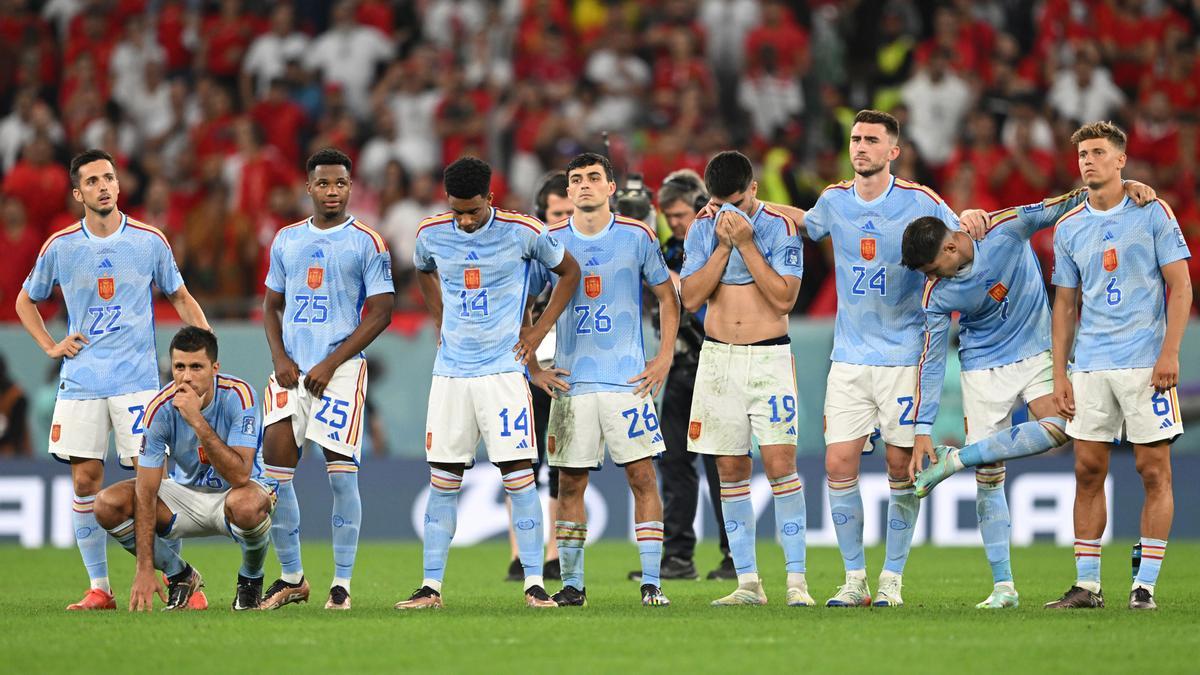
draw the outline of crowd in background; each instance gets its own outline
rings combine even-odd
[[[621,173],[640,172],[651,191],[675,168],[702,170],[708,156],[721,149],[740,148],[758,164],[759,197],[808,207],[826,184],[851,177],[845,151],[853,112],[866,106],[892,111],[902,120],[903,150],[892,171],[936,188],[955,210],[1028,203],[1080,183],[1070,133],[1080,122],[1113,118],[1129,132],[1127,175],[1151,184],[1170,203],[1191,239],[1200,241],[1200,203],[1197,198],[1200,0],[845,0],[662,0],[368,0],[268,2],[264,0],[0,0],[0,239],[7,261],[0,269],[0,320],[15,320],[13,301],[46,235],[80,218],[64,166],[71,155],[87,147],[102,147],[118,158],[123,210],[166,231],[189,288],[212,318],[253,317],[258,310],[269,244],[277,228],[309,215],[302,165],[307,154],[327,144],[346,150],[356,162],[351,212],[387,237],[395,259],[398,310],[420,308],[411,273],[414,234],[421,218],[444,209],[439,170],[462,153],[492,162],[497,205],[528,212],[541,175],[582,150],[607,150]],[[830,316],[836,307],[829,261],[820,245],[807,244],[805,284],[795,312]],[[1041,256],[1049,256],[1049,232],[1035,242]]]

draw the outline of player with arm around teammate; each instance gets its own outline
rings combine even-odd
[[[204,313],[184,285],[166,238],[158,229],[128,217],[117,208],[120,186],[113,159],[107,152],[91,149],[72,158],[69,172],[74,199],[85,206],[82,220],[49,236],[16,301],[16,311],[25,329],[51,359],[63,358],[48,448],[54,458],[70,463],[74,496],[71,526],[92,586],[82,600],[66,607],[70,610],[116,609],[107,574],[106,540],[94,517],[94,502],[103,482],[109,432],[113,432],[121,465],[132,468],[142,438],[146,407],[160,386],[154,342],[153,287],[164,292],[186,325],[208,328]],[[67,336],[58,342],[49,334],[35,305],[48,299],[56,285],[61,288],[67,312]],[[200,609],[208,603],[199,593],[193,605]]]
[[[270,539],[270,514],[275,502],[275,482],[262,475],[260,459],[260,412],[249,383],[219,371],[217,338],[204,328],[186,327],[175,334],[169,351],[173,381],[155,395],[148,407],[146,429],[135,478],[108,487],[97,495],[96,518],[115,540],[136,556],[137,568],[130,595],[129,610],[151,610],[155,593],[162,594],[154,569],[162,571],[169,579],[165,610],[184,609],[203,582],[199,573],[166,543],[186,537],[232,536],[243,550],[232,609],[241,610],[257,609],[262,592],[263,564]],[[163,475],[168,452],[173,465],[169,478]]]
[[[491,168],[479,158],[461,157],[445,169],[443,181],[451,211],[424,219],[418,230],[414,258],[418,283],[440,336],[433,372],[424,442],[432,476],[424,520],[422,586],[394,607],[401,610],[442,608],[442,586],[449,550],[456,527],[458,498],[465,470],[474,464],[476,445],[483,439],[490,459],[501,472],[525,576],[524,597],[527,606],[539,608],[558,607],[544,589],[542,508],[534,483],[532,463],[537,457],[530,396],[524,368],[578,286],[579,268],[573,257],[533,217],[492,207]],[[530,265],[536,262],[546,266],[560,278],[538,323],[523,328]]]
[[[576,209],[570,218],[550,226],[549,231],[580,263],[582,281],[569,301],[571,311],[562,313],[556,325],[556,354],[553,368],[544,370],[532,359],[529,366],[531,383],[553,396],[547,438],[548,462],[559,469],[559,512],[555,527],[564,586],[553,598],[560,606],[585,606],[584,551],[588,523],[583,499],[590,471],[602,467],[606,445],[615,464],[623,467],[634,498],[635,535],[642,564],[640,595],[644,606],[663,606],[671,604],[660,588],[659,577],[663,545],[662,505],[652,458],[664,452],[663,439],[654,400],[671,367],[679,314],[679,302],[655,234],[647,224],[612,213],[609,201],[617,186],[607,157],[585,152],[567,164],[568,193]],[[641,296],[643,283],[650,287],[659,304],[663,335],[658,354],[647,363],[642,336]],[[540,265],[534,265],[530,291],[561,282]]]

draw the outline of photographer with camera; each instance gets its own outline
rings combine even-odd
[[[666,450],[659,459],[664,511],[664,555],[660,570],[662,579],[694,579],[698,577],[693,558],[696,540],[693,524],[698,506],[698,476],[695,465],[696,455],[687,451],[687,435],[694,383],[700,350],[704,339],[703,321],[704,309],[695,314],[682,310],[673,362],[664,391],[660,419]],[[696,215],[709,201],[701,177],[693,171],[685,169],[673,172],[666,178],[658,194],[658,207],[666,219],[672,233],[665,246],[664,256],[673,281],[678,288],[683,259],[685,235]],[[708,573],[707,578],[726,580],[736,578],[723,521],[720,499],[720,487],[714,455],[701,455],[703,462],[723,558],[719,567]],[[617,193],[617,210],[622,215],[642,219],[653,218],[652,194],[644,188],[639,175],[632,174],[627,181],[625,189]],[[639,579],[639,572],[630,572],[630,579]]]

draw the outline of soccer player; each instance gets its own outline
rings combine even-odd
[[[271,537],[281,564],[281,577],[266,590],[260,607],[273,610],[290,603],[307,601],[310,590],[301,562],[298,503],[292,482],[303,444],[310,440],[322,449],[333,497],[332,532],[335,571],[325,609],[349,610],[351,579],[362,516],[357,477],[361,451],[367,368],[363,351],[390,323],[394,297],[390,256],[383,238],[346,211],[352,190],[351,160],[339,150],[325,147],[307,159],[307,191],[313,203],[312,217],[279,230],[272,244],[264,304],[264,325],[274,364],[265,395],[263,452],[265,475],[278,481],[278,500]]]
[[[232,536],[243,549],[232,608],[238,611],[258,608],[262,591],[263,567],[270,536],[270,513],[275,501],[275,483],[262,475],[260,463],[260,414],[249,383],[219,371],[217,338],[208,330],[186,326],[173,337],[169,351],[173,381],[156,394],[147,408],[144,441],[140,452],[136,478],[112,485],[97,494],[95,513],[98,523],[137,559],[137,571],[131,588],[129,610],[151,610],[155,593],[162,595],[154,570],[160,570],[169,578],[165,610],[187,609],[190,597],[204,585],[200,574],[166,543],[186,537]],[[169,477],[164,478],[166,456],[168,452],[174,466]]]
[[[132,467],[141,442],[147,405],[160,386],[155,350],[152,287],[162,290],[187,325],[209,328],[203,311],[186,289],[165,236],[156,228],[129,218],[116,208],[121,188],[111,155],[93,148],[72,158],[69,171],[73,198],[85,206],[82,220],[48,237],[15,303],[21,323],[50,359],[64,358],[49,440],[49,452],[58,460],[70,463],[74,494],[72,526],[92,588],[67,610],[110,609],[116,608],[107,573],[106,539],[94,516],[94,503],[103,481],[109,431],[114,432],[118,457],[123,466]],[[67,337],[57,342],[48,332],[35,304],[49,298],[55,285],[61,287],[67,310]],[[195,606],[207,605],[200,594]]]
[[[812,606],[805,576],[806,509],[802,487],[795,465],[797,399],[787,317],[799,292],[802,274],[802,250],[795,221],[756,199],[757,187],[750,160],[739,152],[729,151],[716,154],[705,167],[704,182],[719,212],[696,220],[686,234],[684,265],[681,272],[683,306],[694,313],[707,303],[704,325],[706,337],[700,354],[688,431],[688,451],[716,456],[725,526],[738,579],[737,589],[712,603],[716,605],[760,605],[768,602],[756,566],[756,519],[750,499],[752,435],[759,443],[761,460],[773,491],[776,520],[785,557],[788,605]]]
[[[660,588],[659,576],[663,547],[663,512],[652,458],[665,450],[653,397],[659,393],[671,366],[679,320],[679,301],[653,230],[643,222],[613,214],[609,202],[617,187],[608,158],[590,151],[577,156],[567,164],[568,194],[576,210],[570,218],[550,226],[549,230],[581,264],[582,281],[570,300],[571,312],[561,314],[556,325],[557,344],[553,368],[544,370],[532,359],[529,366],[531,382],[553,397],[547,433],[548,462],[559,469],[559,509],[555,527],[564,587],[552,597],[559,606],[586,606],[584,575],[584,545],[587,533],[587,516],[584,503],[589,471],[602,467],[606,445],[614,463],[623,467],[634,498],[635,535],[641,561],[641,599],[643,606],[665,606],[671,604]],[[644,282],[658,299],[662,337],[657,355],[647,363],[642,334],[641,293]],[[543,265],[532,266],[530,292],[557,282]]]
[[[967,232],[950,230],[938,217],[924,216],[907,225],[902,240],[902,265],[926,274],[924,348],[919,364],[915,408],[915,442],[910,475],[921,469],[922,459],[930,457],[932,464],[916,475],[915,492],[920,499],[940,482],[967,466],[975,467],[977,486],[977,517],[994,584],[993,591],[977,608],[994,609],[1019,606],[1019,599],[1013,579],[1009,551],[1010,515],[1004,493],[1005,461],[1044,452],[1065,443],[1065,422],[1054,407],[1050,345],[1050,313],[1040,266],[1028,242],[1034,233],[1049,226],[1085,198],[1086,189],[1037,203],[990,213],[979,211],[963,212],[962,223],[978,218],[986,226],[983,239],[975,242]],[[939,406],[951,316],[959,312],[961,373],[967,446],[960,450],[932,444],[931,433]],[[1034,420],[1009,429],[1010,412],[1019,401],[1027,404]],[[1147,199],[1153,199],[1153,191],[1137,182],[1125,186],[1131,194],[1149,193]]]
[[[914,400],[923,329],[921,301],[924,275],[901,266],[901,239],[904,227],[920,216],[934,216],[958,230],[958,218],[932,189],[892,176],[889,165],[900,155],[898,122],[892,115],[867,109],[857,113],[850,135],[849,155],[855,174],[854,179],[829,186],[803,220],[807,235],[815,241],[830,235],[834,251],[838,308],[825,403],[826,464],[830,510],[846,573],[845,582],[826,604],[833,607],[870,606],[863,543],[863,505],[858,483],[862,450],[876,427],[886,446],[886,464],[891,489],[887,517],[886,557],[873,605],[882,607],[901,606],[902,575],[917,522],[919,504],[909,473],[914,427]]]
[[[511,520],[517,536],[519,557],[525,573],[524,595],[527,606],[542,608],[558,607],[543,588],[543,511],[534,484],[532,462],[538,457],[525,366],[571,298],[579,281],[579,268],[573,257],[533,217],[492,207],[491,167],[475,157],[461,157],[446,168],[443,181],[451,211],[425,219],[418,229],[414,260],[420,288],[439,333],[439,347],[434,365],[424,442],[432,475],[424,521],[423,581],[421,587],[395,606],[402,610],[442,607],[441,589],[450,545],[456,526],[458,497],[464,471],[474,463],[476,447],[482,436],[490,460],[499,468],[511,507]],[[522,329],[530,265],[537,261],[560,277],[538,322]]]
[[[1169,206],[1161,199],[1148,208],[1136,208],[1121,189],[1121,170],[1126,162],[1126,134],[1111,122],[1098,122],[1078,128],[1070,140],[1076,145],[1079,168],[1088,191],[1087,200],[1058,220],[1054,236],[1055,266],[1052,281],[1056,288],[1052,326],[1054,397],[1061,416],[1067,419],[1066,434],[1075,440],[1076,495],[1074,510],[1077,581],[1059,600],[1045,605],[1052,608],[1104,607],[1100,578],[1100,541],[1107,519],[1104,491],[1112,440],[1120,437],[1123,424],[1126,438],[1132,445],[1146,495],[1141,516],[1142,558],[1129,599],[1129,609],[1155,610],[1154,591],[1174,513],[1169,444],[1183,432],[1176,391],[1180,346],[1193,297],[1185,259],[1191,257],[1180,226]],[[1069,378],[1067,364],[1073,346],[1074,357]],[[1076,319],[1080,300],[1082,307],[1076,340]]]

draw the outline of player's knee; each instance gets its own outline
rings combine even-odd
[[[240,528],[251,528],[263,521],[269,511],[269,503],[265,495],[253,488],[238,488],[230,491],[225,500],[225,514],[230,523]]]
[[[1135,465],[1142,480],[1145,491],[1149,493],[1169,488],[1172,481],[1172,474],[1169,462],[1161,461],[1155,458],[1151,460],[1138,460]]]
[[[106,529],[115,527],[132,516],[132,510],[131,493],[127,490],[123,490],[120,483],[100,491],[97,495],[94,504],[94,515],[99,525]]]

